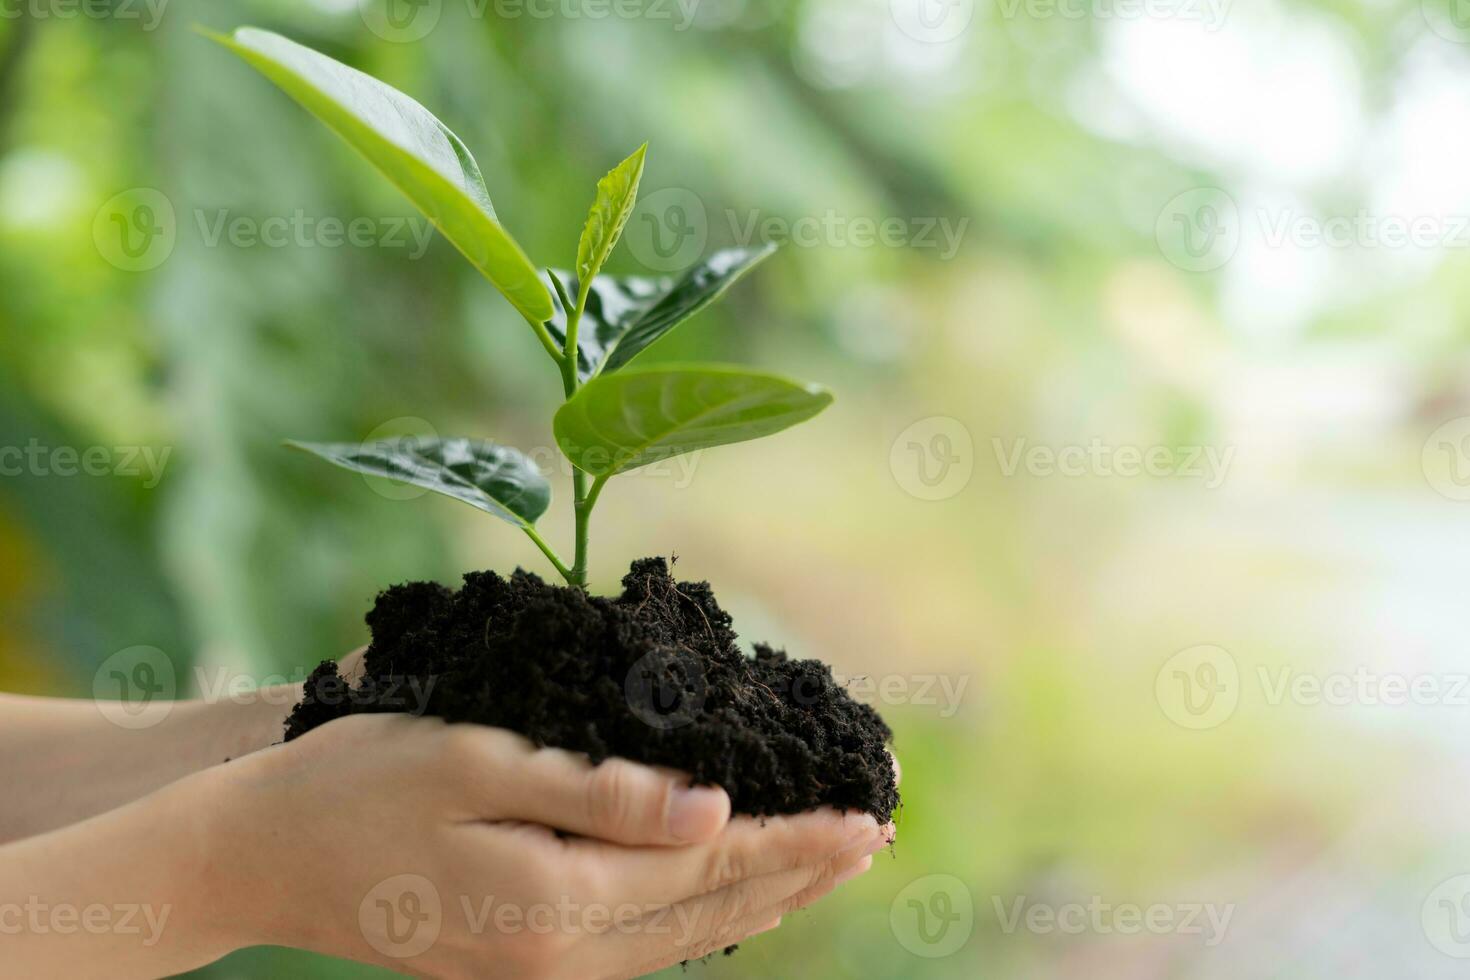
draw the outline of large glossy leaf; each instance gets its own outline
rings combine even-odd
[[[608,476],[681,454],[770,435],[811,418],[832,402],[832,395],[821,387],[763,373],[715,365],[692,365],[635,369],[596,377],[583,386],[556,413],[553,429],[560,448],[577,467],[595,476]]]
[[[679,278],[627,276],[598,276],[593,280],[578,335],[579,374],[584,380],[597,374],[618,370],[658,339],[718,299],[739,278],[775,251],[775,244],[756,248],[737,248],[720,251]],[[557,341],[564,344],[568,316],[559,299],[554,300],[555,310],[546,327]],[[577,296],[581,281],[573,274],[556,272],[572,297]]]
[[[437,439],[408,436],[376,443],[345,443],[335,444],[288,442],[289,446],[308,452],[348,470],[419,486],[454,498],[520,527],[531,527],[549,507],[551,486],[530,459],[517,450],[483,441],[464,439]]]
[[[578,372],[583,381],[600,371],[608,350],[628,331],[642,313],[673,287],[673,281],[665,278],[602,275],[595,278],[589,291],[578,335]],[[546,323],[547,329],[559,346],[566,345],[567,311],[553,290],[554,314]],[[576,298],[581,283],[572,273],[558,270],[553,273],[561,280],[571,297]],[[544,280],[550,286],[551,280],[548,273]]]
[[[773,253],[778,246],[771,244],[756,248],[737,248],[718,252],[704,263],[691,269],[673,288],[637,318],[610,348],[602,366],[604,372],[617,371],[659,338],[718,299],[737,279]]]
[[[342,137],[400,189],[469,260],[524,315],[540,324],[553,314],[551,298],[523,250],[500,224],[476,162],[459,138],[418,102],[372,77],[274,33],[246,27],[229,36],[208,34],[249,63]]]
[[[647,147],[646,143],[598,182],[595,200],[589,212],[579,243],[577,261],[577,278],[582,283],[589,283],[595,279],[617,242],[635,206],[639,184],[643,173]]]

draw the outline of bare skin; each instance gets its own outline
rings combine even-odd
[[[302,684],[287,684],[257,689],[245,697],[173,702],[158,723],[135,729],[121,728],[90,700],[30,697],[0,693],[0,784],[25,786],[29,790],[0,804],[0,844],[63,827],[138,799],[185,776],[268,747],[281,739],[284,721],[302,694]],[[361,672],[362,648],[341,659],[340,670],[353,679]]]
[[[0,701],[0,779],[12,787],[101,775],[99,788],[76,782],[49,794],[65,802],[65,821],[14,793],[0,803],[0,826],[24,836],[0,848],[0,932],[5,938],[0,977],[152,977],[196,968],[245,945],[272,944],[304,948],[431,977],[633,978],[767,930],[864,870],[893,834],[865,815],[819,812],[763,821],[730,817],[729,799],[718,787],[689,788],[687,777],[615,759],[595,768],[578,755],[535,747],[512,732],[401,715],[356,716],[331,723],[290,744],[274,745],[282,716],[236,704],[212,717],[210,705],[179,712],[172,743],[158,734],[96,730],[76,709],[96,710],[91,703],[38,705],[7,697]],[[74,721],[80,745],[57,737]],[[218,766],[222,746],[236,750],[233,762]],[[108,762],[132,775],[108,774]]]

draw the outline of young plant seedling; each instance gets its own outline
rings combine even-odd
[[[535,528],[551,502],[551,485],[527,456],[516,449],[481,440],[418,438],[374,445],[289,443],[346,469],[413,484],[457,499],[519,527],[571,585],[587,588],[589,519],[606,483],[616,475],[685,453],[770,435],[815,416],[833,400],[823,387],[721,364],[638,367],[634,362],[653,343],[718,298],[732,283],[772,253],[773,247],[723,250],[676,279],[604,275],[603,269],[634,209],[645,160],[646,143],[599,181],[570,271],[537,270],[498,219],[475,160],[459,138],[415,100],[374,78],[279,35],[242,27],[230,36],[208,35],[243,58],[349,143],[406,195],[521,314],[559,371],[566,400],[552,420],[556,443],[573,465],[575,551],[569,566]]]

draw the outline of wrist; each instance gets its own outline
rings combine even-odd
[[[279,880],[263,865],[268,854],[253,841],[254,822],[258,821],[251,776],[255,759],[240,759],[192,775],[175,786],[189,794],[186,805],[180,808],[189,827],[182,835],[187,842],[179,849],[185,856],[178,872],[185,880],[184,887],[200,899],[190,912],[188,925],[217,958],[245,947],[276,943],[268,922],[261,914],[262,901],[271,880]]]
[[[26,897],[38,911],[50,908],[50,928],[9,929],[0,974],[20,976],[103,976],[126,978],[171,975],[202,967],[242,945],[212,893],[209,869],[220,861],[206,828],[212,805],[202,781],[192,775],[141,799],[76,824],[0,847],[0,862],[7,892]],[[72,915],[70,928],[55,926],[59,915]],[[78,914],[85,914],[92,925],[76,929]]]

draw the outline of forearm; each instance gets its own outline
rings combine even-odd
[[[23,790],[0,795],[0,844],[69,825],[128,803],[192,773],[265,747],[281,739],[283,721],[300,695],[300,685],[285,685],[252,692],[248,697],[211,702],[193,701],[171,703],[157,722],[141,728],[127,728],[116,724],[92,701],[38,698],[0,694],[0,784]]]
[[[232,919],[216,907],[219,892],[206,881],[210,862],[208,787],[210,775],[173,784],[160,792],[72,826],[0,847],[0,977],[51,978],[168,976],[209,963],[238,946],[216,930]]]

